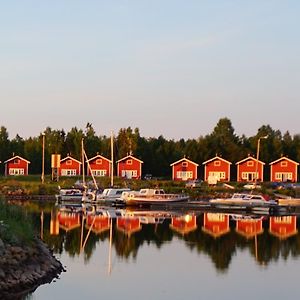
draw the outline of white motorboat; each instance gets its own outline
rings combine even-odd
[[[118,201],[122,202],[127,205],[159,205],[170,204],[178,202],[183,202],[188,200],[189,196],[182,194],[166,194],[163,189],[157,189],[145,188],[147,189],[142,189],[139,191],[124,192]]]
[[[267,200],[264,196],[259,194],[243,193],[234,193],[231,198],[225,198],[213,199],[209,200],[210,205],[213,207],[224,208],[247,209],[269,209],[278,206],[277,202],[274,200]]]
[[[63,201],[61,202],[68,201],[78,201],[80,202],[83,196],[84,192],[82,189],[76,188],[59,188],[59,193],[55,195],[58,202]]]
[[[131,190],[128,188],[107,188],[102,191],[104,192],[100,192],[97,190],[92,191],[88,192],[82,196],[82,201],[85,202],[113,202],[118,198],[120,198],[123,192],[128,192]]]

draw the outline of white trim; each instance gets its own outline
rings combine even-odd
[[[184,158],[181,159],[169,165],[172,166],[173,166],[183,161],[186,161],[191,163],[197,166],[200,166],[198,164],[184,157]]]

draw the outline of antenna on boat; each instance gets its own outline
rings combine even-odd
[[[113,151],[114,153],[113,148],[113,131],[111,131],[111,186],[112,188],[114,184],[113,180],[114,174],[114,155]]]

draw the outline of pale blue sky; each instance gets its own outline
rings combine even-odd
[[[6,126],[12,139],[18,132],[22,137],[36,136],[47,126],[68,131],[73,125],[83,129],[88,121],[92,123],[97,133],[109,135],[111,130],[117,131],[122,127],[139,127],[142,136],[156,136],[161,134],[167,138],[194,138],[210,133],[221,117],[228,117],[232,122],[237,134],[255,135],[259,126],[268,124],[284,133],[287,129],[293,134],[299,133],[300,93],[300,0],[209,1],[143,0],[134,1],[58,0],[46,1],[34,0],[2,1],[0,8],[0,125]]]

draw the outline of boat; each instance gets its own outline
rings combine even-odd
[[[57,201],[60,202],[80,202],[83,196],[84,192],[84,190],[80,188],[60,188],[59,186],[59,193],[55,195]]]
[[[122,202],[126,205],[159,205],[170,204],[180,202],[184,202],[188,200],[189,198],[190,197],[184,194],[169,194],[165,193],[163,189],[144,188],[139,191],[123,192],[121,198],[117,199],[117,203]]]
[[[85,193],[82,197],[82,201],[85,202],[91,202],[95,203],[100,202],[114,202],[121,196],[123,192],[128,192],[131,190],[128,188],[107,188],[102,191],[104,192],[99,192],[99,190],[96,190]]]
[[[214,207],[226,209],[242,209],[263,210],[274,210],[278,205],[277,201],[273,200],[269,200],[264,197],[264,196],[260,194],[244,193],[234,193],[231,198],[226,198],[210,199],[209,202],[211,207]]]

